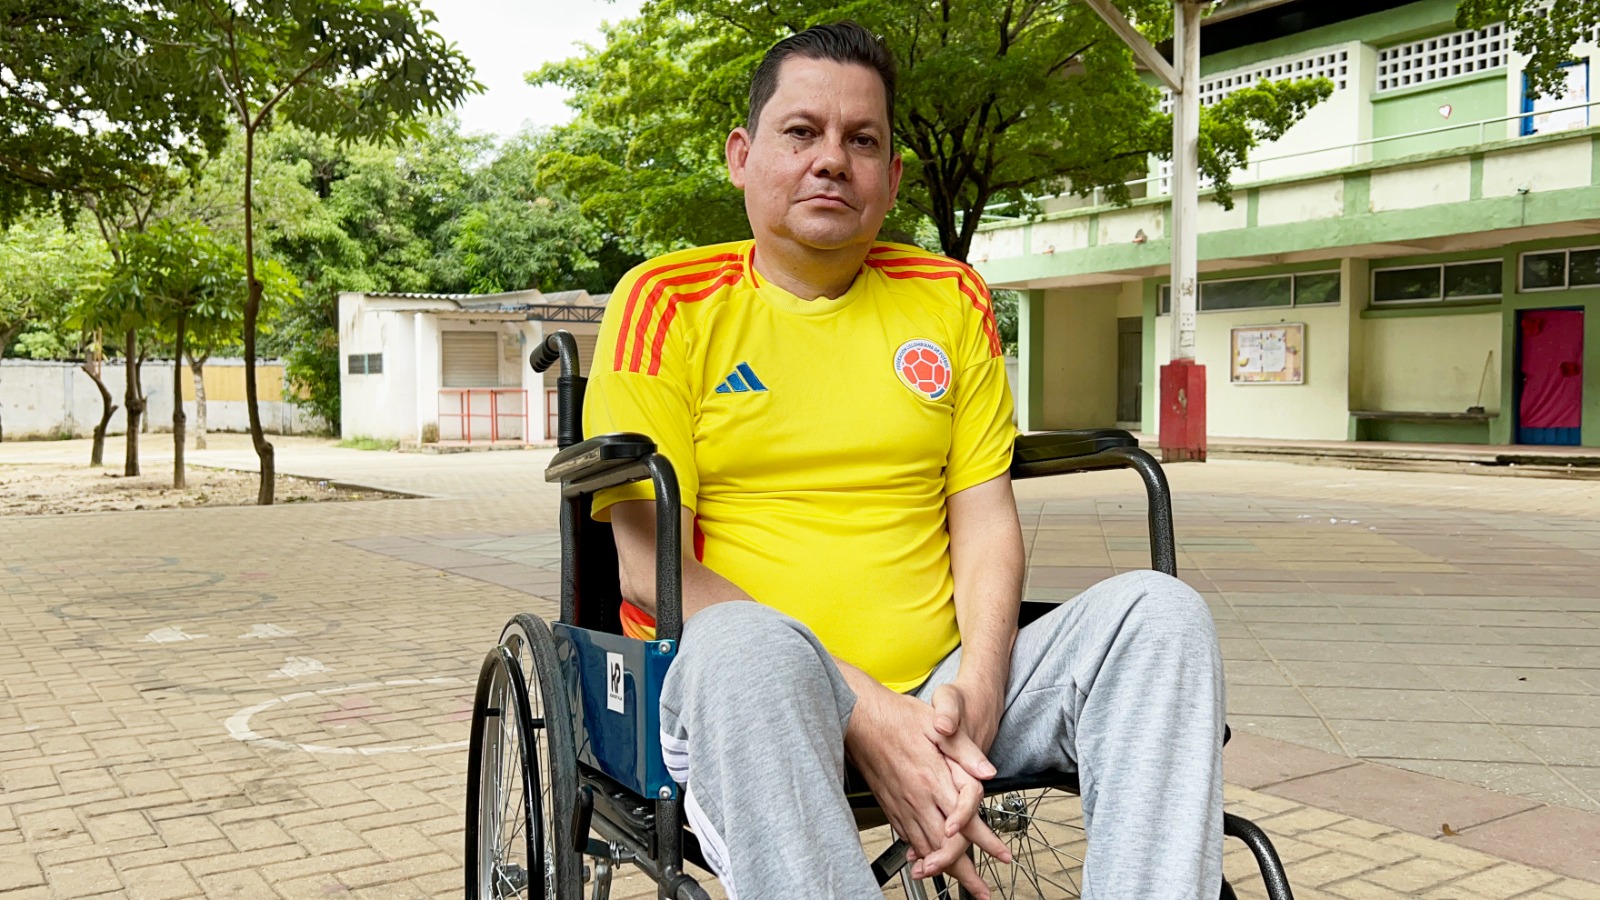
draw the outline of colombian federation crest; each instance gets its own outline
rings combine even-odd
[[[938,344],[925,339],[913,339],[902,344],[894,355],[894,370],[902,382],[915,393],[928,400],[939,400],[949,391],[952,377],[950,358]]]

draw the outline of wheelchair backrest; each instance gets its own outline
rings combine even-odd
[[[592,519],[590,497],[582,496],[563,500],[560,519],[564,576],[562,589],[560,621],[598,631],[621,634],[620,605],[622,601],[618,561],[611,525]],[[557,381],[557,443],[563,448],[583,440],[582,409],[587,379],[582,376],[576,342],[568,331],[558,329],[534,353],[531,361],[536,372],[541,372],[559,360],[561,369]]]

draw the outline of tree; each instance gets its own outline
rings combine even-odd
[[[170,340],[173,351],[173,436],[175,457],[174,488],[185,487],[185,461],[186,417],[181,399],[184,355],[196,347],[214,347],[221,335],[231,332],[241,319],[245,293],[243,254],[237,245],[221,239],[202,223],[170,220],[159,221],[143,232],[128,236],[101,301],[102,310],[128,327],[150,327]],[[264,260],[259,274],[270,299],[277,300],[296,291],[292,276],[276,261]]]
[[[609,29],[605,48],[539,70],[529,80],[572,89],[580,120],[555,135],[562,152],[552,157],[550,176],[584,199],[583,210],[613,228],[626,228],[656,245],[675,245],[746,236],[741,204],[722,172],[722,143],[730,127],[743,124],[748,74],[773,42],[812,24],[851,16],[884,37],[900,63],[900,83],[893,123],[894,141],[906,161],[900,197],[908,211],[887,224],[893,230],[916,231],[916,214],[931,222],[943,252],[964,260],[984,208],[1004,201],[1028,206],[1030,196],[1103,189],[1118,203],[1130,199],[1124,182],[1145,176],[1150,156],[1170,156],[1171,119],[1156,110],[1157,91],[1136,72],[1131,52],[1086,5],[1068,0],[968,0],[959,4],[888,0],[840,5],[820,0],[751,4],[736,0],[652,0],[637,18]],[[1276,139],[1333,89],[1325,79],[1257,84],[1202,112],[1202,171],[1216,183],[1219,203],[1231,204],[1229,176],[1260,141]],[[1157,41],[1171,35],[1171,6],[1164,0],[1124,0],[1123,11]]]
[[[30,325],[42,324],[48,327],[40,332],[41,343],[48,343],[52,348],[60,342],[60,324],[66,320],[69,310],[79,297],[92,288],[92,279],[99,267],[105,251],[99,240],[79,229],[66,228],[56,216],[28,218],[0,236],[0,313],[0,361],[13,341]],[[0,421],[0,440],[3,440],[3,421]]]
[[[0,142],[0,228],[10,224],[28,210],[74,209],[82,200],[135,186],[149,171],[193,163],[221,142],[224,111],[211,92],[191,90],[194,73],[175,18],[163,3],[130,3],[113,0],[0,0]]]
[[[555,190],[538,188],[539,155],[535,143],[525,136],[505,144],[491,162],[472,173],[455,214],[441,223],[435,238],[441,250],[437,280],[445,291],[491,293],[536,288],[547,291],[569,289],[598,267],[592,256],[602,248],[599,228],[585,218],[577,206]]]
[[[295,400],[337,428],[340,417],[337,303],[340,291],[490,292],[525,288],[606,290],[642,257],[625,250],[557,189],[536,188],[544,147],[537,135],[518,135],[500,146],[486,136],[462,134],[452,117],[431,120],[425,134],[400,146],[347,143],[292,127],[275,130],[258,149],[258,221],[267,251],[284,262],[302,281],[305,297],[285,308],[279,329],[263,345],[284,356]]]
[[[1520,53],[1529,57],[1524,71],[1527,79],[1527,92],[1534,96],[1546,95],[1559,98],[1565,94],[1566,78],[1561,66],[1574,60],[1572,49],[1576,43],[1592,40],[1600,26],[1600,3],[1594,0],[1460,0],[1457,16],[1457,26],[1465,28],[1480,28],[1503,21],[1511,33],[1512,46]]]
[[[252,439],[262,468],[258,503],[272,504],[275,479],[275,452],[262,431],[254,373],[263,286],[257,276],[253,182],[257,139],[283,121],[344,141],[360,139],[394,140],[419,133],[418,117],[443,113],[468,94],[480,89],[464,56],[429,27],[435,17],[415,0],[260,0],[242,5],[219,0],[193,0],[180,18],[197,73],[226,101],[244,143],[243,208],[246,280],[243,334],[247,403]]]

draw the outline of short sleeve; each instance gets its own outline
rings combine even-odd
[[[1016,433],[1013,400],[988,290],[977,273],[966,270],[958,281],[963,307],[962,324],[954,362],[952,443],[946,469],[946,496],[989,481],[1009,470]]]
[[[671,329],[650,352],[659,353],[659,365],[632,366],[631,346],[642,338],[633,319],[640,312],[628,302],[639,274],[637,269],[619,283],[604,313],[585,395],[583,417],[585,438],[613,432],[637,432],[650,438],[675,469],[683,505],[694,510],[699,487],[693,449],[693,413],[687,381],[686,347],[681,327]],[[596,520],[609,521],[608,508],[619,501],[655,498],[652,482],[644,481],[599,491],[593,499],[592,514]]]

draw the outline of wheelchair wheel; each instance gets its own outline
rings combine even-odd
[[[468,771],[466,896],[471,900],[547,900],[574,900],[580,895],[582,871],[570,834],[577,768],[564,693],[550,688],[555,682],[554,647],[547,627],[528,616],[514,639],[490,652],[481,671],[474,708]]]
[[[543,812],[547,891],[542,896],[553,900],[564,900],[581,896],[584,869],[572,833],[578,789],[578,765],[569,702],[564,683],[559,674],[554,638],[548,625],[537,616],[522,612],[508,621],[501,634],[501,646],[511,654],[524,676],[534,728],[534,744],[539,762],[540,808]]]
[[[985,797],[979,814],[1012,851],[1014,864],[1007,866],[979,852],[978,871],[996,897],[1011,900],[1065,900],[1079,897],[1083,854],[1087,845],[1077,796],[1054,789],[1039,789],[996,794]],[[935,878],[922,890],[930,900],[970,900],[971,895],[950,878]]]

